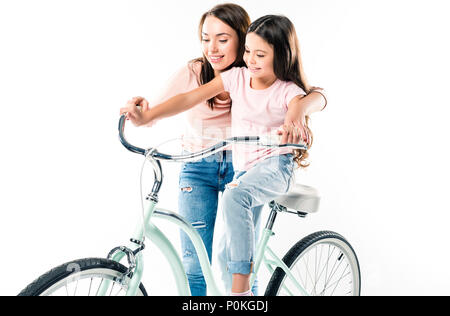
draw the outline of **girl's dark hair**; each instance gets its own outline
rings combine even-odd
[[[268,15],[258,19],[249,26],[248,33],[255,33],[271,45],[274,51],[274,60],[273,64],[274,72],[277,78],[283,81],[289,81],[294,83],[301,88],[309,95],[311,88],[306,79],[301,60],[300,47],[294,25],[287,17],[276,15]],[[295,150],[295,155],[294,159],[300,168],[307,168],[309,165],[306,161],[309,155],[307,150]],[[311,137],[311,142],[308,146],[308,150],[312,146],[313,136],[309,127],[310,118],[306,117],[306,126]]]
[[[258,19],[250,25],[248,32],[257,34],[272,46],[274,51],[274,59],[273,66],[276,77],[283,81],[289,81],[293,82],[301,88],[308,94],[310,89],[304,73],[302,64],[299,44],[295,28],[291,21],[286,16],[272,15],[268,15]]]
[[[251,21],[248,14],[241,6],[230,3],[224,3],[216,6],[209,11],[203,14],[200,21],[199,28],[199,35],[201,40],[202,38],[203,25],[207,17],[214,16],[235,30],[238,36],[238,50],[237,57],[234,63],[224,70],[228,70],[234,67],[244,67],[245,63],[243,59],[245,48],[245,43],[247,31]],[[212,81],[215,77],[214,70],[208,61],[205,55],[202,57],[194,60],[193,62],[201,62],[200,84],[202,85]],[[212,111],[214,108],[214,98],[207,101]]]

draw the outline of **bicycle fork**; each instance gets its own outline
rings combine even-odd
[[[160,218],[178,226],[186,232],[193,242],[199,257],[202,268],[209,291],[214,295],[218,296],[222,295],[217,286],[210,266],[206,249],[198,232],[188,223],[174,213],[166,210],[156,209],[156,202],[151,201],[150,206],[144,216],[144,220],[146,224],[146,228],[145,232],[149,240],[161,250],[170,266],[174,275],[178,292],[180,296],[190,296],[191,294],[187,277],[182,261],[179,256],[178,252],[168,238],[151,222],[150,218]],[[135,243],[130,248],[125,247],[119,247],[112,251],[108,259],[118,262],[126,256],[133,259],[133,254],[137,253],[135,260],[131,260],[130,268],[124,274],[123,280],[114,280],[118,282],[125,282],[127,286],[127,296],[134,296],[137,292],[143,273],[143,261],[141,249],[131,250],[131,248],[136,248],[136,241],[143,239],[144,233],[142,224],[137,227],[134,235],[134,239],[130,240]],[[98,295],[105,295],[111,282],[104,282]],[[126,274],[131,271],[130,275]]]
[[[143,240],[144,234],[144,230],[141,223],[136,229],[133,237],[130,241],[130,245],[127,247],[123,246],[115,248],[108,254],[107,258],[112,261],[119,262],[126,256],[128,261],[129,266],[127,270],[120,279],[108,280],[103,280],[96,296],[105,296],[109,287],[110,287],[112,281],[127,285],[127,296],[135,296],[137,292],[142,279],[144,265],[142,251],[146,246],[140,241]],[[151,202],[149,207],[144,215],[144,223],[148,223],[155,210],[156,204],[155,202]]]

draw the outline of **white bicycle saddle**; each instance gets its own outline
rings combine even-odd
[[[313,213],[317,213],[319,209],[321,199],[318,191],[314,188],[307,186],[299,184],[295,184],[286,195],[281,196],[273,201],[287,208],[288,209],[292,209],[296,211],[309,214]]]

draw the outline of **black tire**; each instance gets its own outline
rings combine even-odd
[[[315,233],[305,238],[300,241],[290,249],[283,259],[283,261],[292,272],[294,264],[295,265],[312,249],[317,249],[318,245],[331,244],[344,254],[349,263],[351,274],[352,286],[352,296],[360,296],[361,292],[361,279],[359,262],[355,252],[348,241],[340,235],[333,232],[326,231]],[[280,288],[285,280],[286,274],[282,269],[278,267],[273,274],[268,284],[265,294],[265,296],[275,296],[279,295]],[[343,256],[339,255],[337,260],[342,260]],[[309,273],[308,269],[304,270]],[[319,254],[322,258],[322,253]],[[306,280],[308,277],[306,274]]]
[[[112,275],[120,275],[127,271],[127,268],[121,264],[111,260],[99,258],[91,258],[87,259],[83,259],[70,262],[55,268],[46,273],[33,282],[20,292],[18,296],[40,296],[55,285],[66,279],[72,278],[75,273],[83,273],[88,274],[90,270],[92,272],[101,269],[104,273]],[[147,292],[141,282],[139,287],[138,294],[143,296],[147,296]]]

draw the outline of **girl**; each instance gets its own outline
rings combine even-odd
[[[190,63],[185,72],[189,76],[181,76],[175,87],[182,83],[186,85],[186,81],[192,84],[185,89],[192,90],[192,86],[200,83],[205,85],[189,93],[182,94],[149,110],[147,101],[140,98],[136,98],[130,101],[127,108],[121,109],[121,114],[127,112],[127,116],[137,126],[152,124],[155,120],[177,114],[192,108],[190,112],[191,116],[200,115],[201,120],[218,123],[220,117],[229,123],[230,116],[225,114],[219,106],[219,111],[212,107],[211,103],[216,104],[229,96],[224,90],[233,90],[224,88],[221,73],[233,66],[240,66],[236,61],[242,59],[239,54],[240,47],[244,48],[240,33],[230,26],[236,22],[236,16],[245,16],[235,12],[243,12],[237,6],[228,4],[217,7],[203,16],[201,24],[201,33],[204,51],[204,58]],[[216,159],[212,161],[202,161],[197,163],[184,165],[180,181],[181,188],[180,203],[180,212],[194,223],[203,222],[207,228],[198,229],[206,245],[211,259],[212,235],[217,207],[217,196],[219,191],[223,191],[224,185],[232,180],[231,164],[223,159]],[[298,142],[301,135],[307,141],[307,134],[302,127],[306,126],[302,119],[311,113],[321,110],[324,103],[321,94],[313,93],[306,99],[295,98],[290,104],[290,112],[285,121],[281,120],[277,127],[285,122],[288,126],[284,135],[284,142]],[[192,295],[206,295],[206,290],[199,263],[192,245],[185,237],[182,245],[185,252],[184,260],[190,283]],[[213,144],[207,142],[193,147],[184,146],[191,151],[198,151]],[[269,77],[263,76],[262,82],[257,75],[251,89],[260,89],[259,83],[263,82]],[[188,216],[191,214],[183,214],[183,210],[195,210],[198,217]],[[235,47],[235,58],[230,58],[234,52],[230,49],[233,43],[238,43]],[[140,112],[136,110],[136,104],[142,104],[144,110]],[[238,109],[246,106],[235,102],[234,106]],[[257,219],[260,211],[256,210],[252,220]],[[205,129],[201,132],[203,136],[208,136]],[[281,108],[280,100],[276,100],[277,106]],[[221,156],[229,156],[229,152],[224,152]],[[194,287],[194,279],[200,286]],[[294,131],[293,124],[300,127]],[[234,16],[231,12],[230,7],[235,10]],[[230,99],[226,107],[229,111]],[[223,138],[231,136],[224,133]],[[228,65],[232,59],[236,62]],[[210,219],[205,223],[205,217]],[[246,53],[247,58],[252,54]],[[247,70],[241,67],[236,69]],[[196,82],[192,82],[194,77]]]

